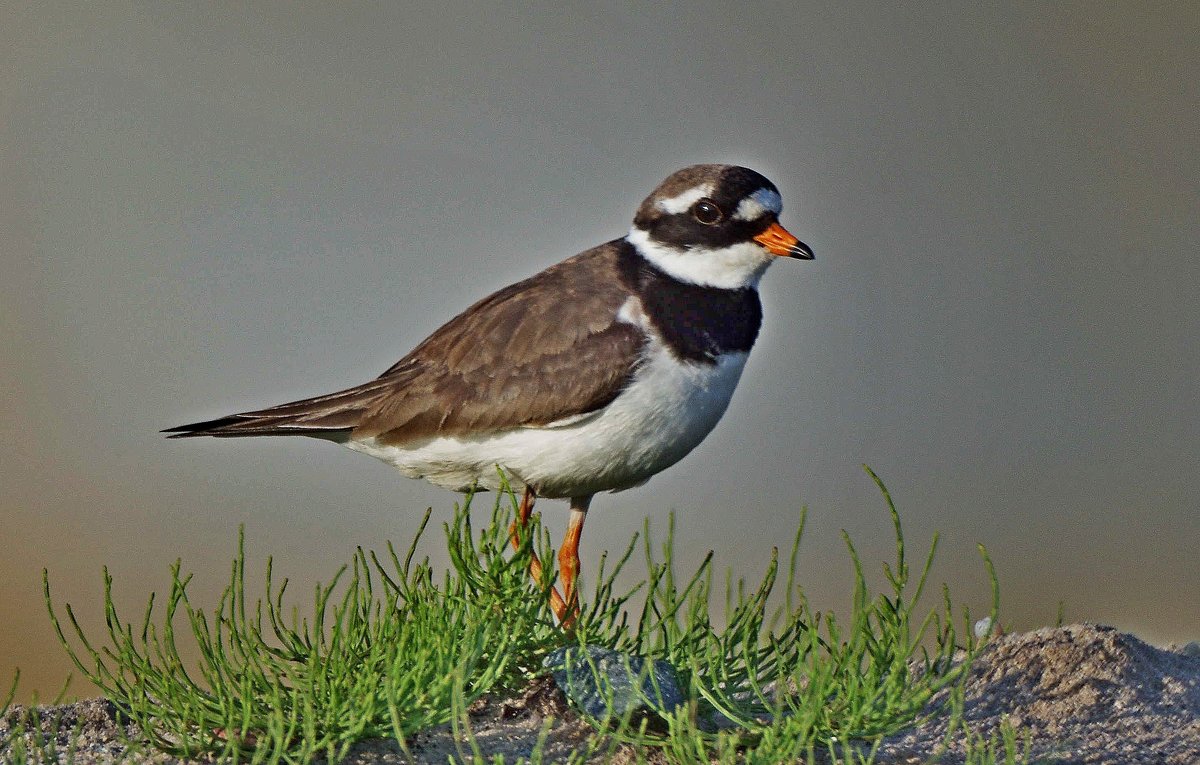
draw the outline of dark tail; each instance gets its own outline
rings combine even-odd
[[[338,441],[346,440],[365,414],[380,397],[383,387],[378,379],[357,387],[326,395],[284,404],[260,410],[234,414],[210,420],[165,429],[161,432],[170,434],[168,438],[186,438],[203,436],[222,437],[281,436],[299,435]]]

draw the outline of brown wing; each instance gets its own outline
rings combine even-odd
[[[523,425],[542,425],[603,407],[620,393],[637,367],[645,339],[639,328],[615,318],[629,294],[619,278],[613,242],[570,259],[481,300],[435,332],[379,378],[344,391],[168,430],[175,437],[201,436],[306,435],[336,440],[373,436],[385,443],[395,444],[466,432],[490,432]]]
[[[355,437],[376,437],[384,443],[402,443],[438,435],[495,431],[522,425],[542,425],[604,407],[620,393],[636,369],[645,339],[639,328],[615,318],[629,294],[617,275],[616,248],[610,244],[591,250],[487,297],[445,325],[379,378],[398,381],[389,394],[375,401],[353,432]]]

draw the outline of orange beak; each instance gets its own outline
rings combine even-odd
[[[777,222],[773,222],[765,231],[754,237],[755,241],[761,245],[770,253],[777,256],[783,256],[807,260],[813,259],[814,255],[811,249]]]

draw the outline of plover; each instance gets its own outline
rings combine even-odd
[[[499,467],[523,497],[510,534],[517,545],[517,523],[526,523],[537,496],[570,500],[568,531],[558,554],[562,592],[551,590],[551,605],[561,623],[569,624],[577,613],[578,542],[594,494],[634,488],[681,459],[702,441],[724,414],[760,328],[762,313],[757,287],[764,272],[777,256],[812,260],[812,251],[780,225],[781,196],[765,176],[744,167],[704,163],[673,172],[640,206],[627,235],[578,254],[482,299],[445,324],[375,380],[326,395],[168,429],[173,437],[307,436],[334,442],[394,465],[402,474],[457,491],[500,487]],[[531,571],[538,578],[542,566],[535,556]]]

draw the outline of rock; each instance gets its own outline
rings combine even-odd
[[[993,625],[991,617],[984,617],[975,622],[973,628],[974,634],[976,638],[981,640],[987,637],[992,633]]]
[[[584,647],[568,646],[552,651],[543,662],[543,666],[551,671],[556,683],[571,703],[592,718],[601,719],[609,717],[620,720],[627,715],[634,718],[652,713],[664,718],[685,701],[676,670],[665,660],[654,660],[648,669],[646,659],[599,646],[589,645]]]

